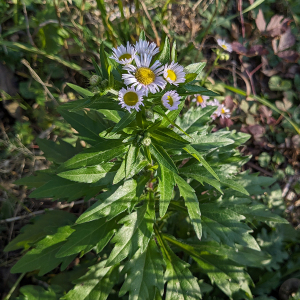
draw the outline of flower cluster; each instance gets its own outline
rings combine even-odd
[[[207,106],[216,106],[217,108],[216,110],[211,116],[212,119],[216,119],[217,117],[226,118],[230,118],[230,111],[229,109],[225,107],[225,105],[220,103],[217,99],[211,100],[209,101],[210,98],[211,97],[198,94],[196,94],[194,99],[192,99],[192,102],[196,102],[197,106],[199,106],[199,105],[203,108]]]
[[[118,98],[121,106],[129,111],[134,110],[139,111],[141,105],[143,105],[144,97],[148,97],[149,93],[155,94],[166,88],[167,84],[178,86],[178,84],[185,82],[185,75],[184,68],[180,65],[172,60],[171,64],[162,65],[159,60],[153,60],[154,56],[159,53],[159,50],[155,43],[150,43],[144,40],[139,40],[134,46],[130,45],[128,41],[126,47],[122,45],[114,49],[111,58],[122,65],[123,72],[122,77],[127,88],[122,88],[119,92]],[[175,90],[168,90],[161,98],[162,105],[169,110],[177,110],[181,98]]]

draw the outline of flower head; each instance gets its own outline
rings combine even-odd
[[[170,110],[174,110],[178,109],[178,105],[180,104],[180,98],[181,98],[177,93],[176,91],[167,91],[162,97],[162,103],[164,106],[166,108]]]
[[[124,65],[129,64],[135,59],[136,55],[136,51],[133,46],[130,45],[128,41],[126,47],[122,45],[118,47],[113,49],[113,54],[110,58],[114,59],[117,62]]]
[[[140,40],[136,42],[135,48],[137,52],[137,54],[141,56],[141,55],[146,54],[150,56],[153,56],[159,52],[159,49],[155,43],[153,41],[150,45],[147,41],[144,40]]]
[[[217,42],[220,47],[229,52],[232,52],[232,48],[231,44],[227,43],[226,42],[226,41],[221,39],[217,39]]]
[[[126,88],[122,88],[119,92],[119,96],[118,98],[122,107],[123,108],[124,108],[130,112],[131,112],[131,109],[136,109],[134,110],[139,111],[139,107],[140,105],[144,105],[142,101],[143,101],[143,95],[144,95],[142,91],[136,91],[134,87],[132,87],[125,89]]]
[[[185,75],[184,68],[180,65],[179,64],[172,61],[173,62],[169,65],[165,65],[163,75],[166,80],[171,84],[178,86],[179,83],[184,83],[185,81]]]
[[[221,104],[218,108],[216,112],[217,116],[221,117],[222,118],[230,118],[230,110],[227,108],[226,108],[224,104]]]
[[[209,96],[204,96],[203,94],[203,96],[199,94],[197,94],[193,95],[196,97],[192,100],[192,102],[196,102],[196,103],[198,107],[199,105],[203,108],[207,106],[208,104],[207,100],[209,99]]]
[[[135,60],[136,62],[136,67],[132,65],[127,65],[122,68],[130,73],[128,74],[123,74],[121,79],[124,79],[124,83],[127,85],[137,86],[136,87],[137,90],[143,90],[146,96],[148,95],[148,92],[155,93],[159,91],[159,88],[164,89],[166,85],[165,81],[161,75],[164,67],[162,67],[160,61],[155,61],[153,65],[150,67],[152,57],[146,54],[140,56],[142,57],[136,56]]]

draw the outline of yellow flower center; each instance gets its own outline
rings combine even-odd
[[[127,59],[131,59],[132,55],[131,57],[131,54],[126,54],[128,53],[121,55],[119,58],[119,60]]]
[[[145,67],[140,67],[142,68],[138,68],[135,74],[135,79],[136,77],[137,81],[145,85],[148,85],[154,82],[155,78],[155,75],[153,71],[149,68]]]
[[[132,91],[128,92],[124,95],[124,101],[126,105],[130,106],[134,106],[138,101],[138,95],[134,92],[130,92]]]
[[[225,114],[225,109],[223,107],[221,110],[222,115],[223,114]]]
[[[198,96],[197,97],[197,101],[198,103],[202,103],[204,101],[201,95],[200,95]]]
[[[168,78],[173,81],[174,81],[178,78],[177,77],[174,71],[172,70],[167,70],[167,75],[168,73],[167,78]]]
[[[221,47],[226,50],[227,50],[227,45],[223,44]]]
[[[171,96],[167,96],[168,103],[169,103],[171,107],[173,106],[174,102],[172,97]]]

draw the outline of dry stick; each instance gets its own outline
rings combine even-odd
[[[296,173],[296,174],[290,177],[284,188],[282,192],[282,197],[284,198],[287,194],[290,188],[290,187],[294,180],[298,178],[298,173]]]
[[[192,8],[193,11],[197,10],[196,9],[203,0],[198,0],[194,5]]]
[[[238,9],[240,13],[240,16],[242,28],[242,35],[244,39],[245,37],[245,28],[244,19],[242,11],[242,0],[238,0]]]
[[[49,96],[54,103],[57,104],[58,104],[57,100],[55,99],[45,84],[40,78],[37,74],[31,67],[28,61],[24,59],[21,60],[21,61],[29,70],[33,78],[44,87],[45,91]]]
[[[267,175],[271,177],[273,177],[273,174],[270,172],[258,166],[251,162],[247,162],[246,166],[247,164],[248,166],[261,172],[266,174]]]
[[[156,29],[155,25],[152,20],[149,14],[146,6],[143,0],[140,0],[140,2],[142,6],[144,11],[150,22],[151,26],[156,38],[156,43],[159,47],[160,45],[160,39]]]
[[[24,16],[25,18],[26,30],[30,44],[34,47],[36,48],[36,45],[35,45],[31,35],[30,32],[30,30],[28,18],[26,6],[24,2],[25,1],[22,1],[23,7]]]

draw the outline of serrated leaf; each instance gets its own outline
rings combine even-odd
[[[158,57],[158,60],[162,63],[160,64],[165,64],[169,62],[170,58],[170,47],[169,38],[166,36],[163,49],[161,51]]]
[[[20,234],[7,245],[4,249],[4,251],[12,251],[23,248],[27,249],[34,244],[48,235],[55,234],[58,228],[62,226],[70,225],[74,223],[77,218],[72,214],[62,210],[56,210],[52,211],[48,211],[44,214],[40,216],[37,216],[31,220],[35,221],[33,224],[29,224],[23,227],[22,228]]]
[[[136,184],[135,180],[128,180],[122,185],[118,185],[114,186],[108,191],[99,195],[99,196],[96,198],[100,200],[95,203],[79,217],[76,223],[78,224],[88,222],[106,217],[108,221],[109,220],[129,208],[131,203],[134,199],[136,195]]]
[[[163,148],[156,144],[155,145],[152,143],[149,148],[150,148],[151,153],[156,159],[160,165],[162,165],[174,173],[177,173],[178,171],[174,163],[168,154]]]
[[[120,266],[116,265],[111,267],[105,267],[106,261],[101,261],[101,262],[89,268],[89,271],[83,276],[74,282],[76,286],[60,299],[69,300],[95,300],[93,299],[102,300],[106,300],[115,283],[118,281],[118,274],[119,276],[118,267]]]
[[[201,213],[200,211],[198,199],[193,188],[183,179],[178,175],[174,173],[175,182],[177,183],[180,193],[180,195],[184,198],[186,207],[187,207],[188,213],[195,231],[198,238],[201,239],[202,235]]]
[[[137,300],[141,299],[146,300],[151,300],[155,299],[156,289],[159,291],[158,294],[163,291],[164,284],[163,275],[163,270],[164,262],[157,248],[157,246],[154,240],[151,240],[146,250],[142,253],[140,248],[133,257],[125,266],[122,272],[126,272],[127,276],[123,285],[119,293],[119,298],[129,292],[129,300]]]
[[[93,166],[88,166],[88,167],[71,170],[59,173],[57,175],[63,178],[73,181],[85,183],[94,183],[105,177],[105,176],[110,170],[114,165],[114,163],[104,163],[106,164],[101,164]]]
[[[105,219],[101,219],[77,225],[72,228],[75,230],[68,238],[67,241],[60,249],[56,255],[57,258],[68,256],[80,253],[82,257],[85,254],[90,251],[97,245],[97,250],[100,252],[106,245],[112,237],[114,233],[117,228],[116,220],[113,219],[109,221],[103,220]]]
[[[105,163],[118,156],[125,152],[126,144],[122,144],[122,140],[106,140],[102,139],[102,141],[94,146],[90,148],[86,149],[80,153],[76,155],[67,161],[58,168],[58,172],[64,171],[66,170],[73,169],[90,166]]]
[[[155,219],[154,200],[147,202],[141,207],[134,212],[122,219],[119,223],[124,224],[122,228],[116,233],[112,241],[115,245],[107,261],[107,266],[116,264],[123,260],[127,257],[131,258],[136,252],[140,248],[141,253],[145,251],[152,236],[153,226]]]
[[[37,243],[36,247],[25,254],[11,269],[11,273],[19,273],[28,272],[36,270],[39,270],[39,277],[49,272],[55,268],[61,263],[67,260],[70,262],[70,258],[56,258],[55,256],[67,237],[74,231],[70,226],[59,227],[57,232],[53,235],[49,235]],[[74,255],[71,259],[72,261],[75,257]]]
[[[175,184],[173,173],[162,165],[160,165],[158,176],[159,179],[158,190],[160,193],[159,209],[160,217],[162,218],[165,214],[167,211],[168,207],[173,195],[173,192]]]
[[[89,97],[94,96],[94,94],[88,90],[85,89],[76,85],[69,83],[67,83],[67,85],[78,93],[82,96],[85,97]]]

